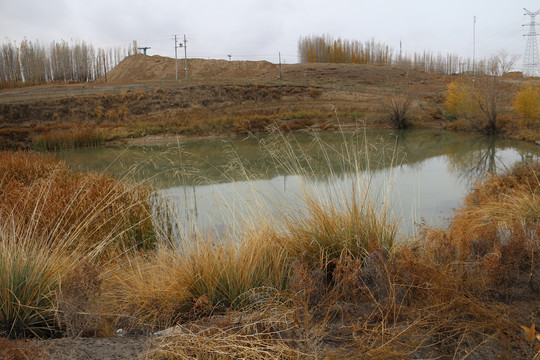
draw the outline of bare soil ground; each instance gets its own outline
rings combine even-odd
[[[3,339],[4,349],[10,348],[19,350],[3,357],[0,350],[0,360],[27,359],[52,360],[132,360],[137,359],[156,358],[156,351],[158,344],[164,339],[151,335],[128,335],[104,338],[92,338],[86,337],[20,341]],[[445,359],[458,358],[481,359],[525,359],[523,351],[529,347],[524,340],[524,334],[519,326],[507,329],[515,343],[511,344],[505,344],[500,342],[495,338],[488,337],[483,344],[469,353],[460,355],[448,353],[442,344],[446,341],[451,342],[456,339],[441,339],[440,346],[421,346],[408,358],[415,359]],[[337,317],[325,326],[326,335],[322,340],[318,339],[329,353],[340,354],[348,358],[347,346],[353,341],[354,336],[352,331],[355,320],[368,316],[373,310],[367,302],[364,309],[356,303],[354,311],[352,304],[342,303],[342,311],[350,316],[355,315],[355,318]],[[530,315],[540,312],[540,300],[531,295],[521,300],[515,301],[508,308],[508,318],[519,324],[530,324]],[[192,326],[208,329],[214,326],[220,327],[224,321],[230,321],[229,317],[217,315],[188,324],[183,324],[188,328]],[[528,353],[532,358],[536,359],[531,345]],[[381,358],[393,359],[398,357],[387,354]]]
[[[200,79],[210,78],[211,79],[221,78],[230,79],[270,79],[275,78],[278,73],[278,66],[266,61],[236,61],[216,60],[188,59],[188,72],[190,77]],[[176,78],[176,64],[175,59],[158,56],[137,55],[128,57],[107,74],[107,82],[126,83],[140,81],[173,80]],[[184,59],[178,59],[178,79],[185,79],[185,64]],[[99,81],[104,82],[105,78]]]
[[[36,345],[46,353],[44,357],[46,358],[62,360],[96,360],[109,359],[113,360],[128,359],[143,359],[151,348],[150,336],[138,335],[140,336],[129,336],[102,338],[67,338],[43,340],[35,341]]]

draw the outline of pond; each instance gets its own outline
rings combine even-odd
[[[279,134],[228,139],[182,140],[148,146],[112,146],[64,151],[58,154],[69,166],[150,182],[159,198],[166,202],[175,215],[175,230],[180,237],[201,233],[224,234],[244,222],[266,220],[282,217],[289,212],[300,211],[306,197],[339,207],[344,206],[352,196],[361,201],[365,201],[361,194],[369,194],[370,200],[378,206],[386,206],[392,218],[399,222],[401,234],[413,234],[416,228],[415,223],[423,221],[429,225],[442,226],[477,180],[487,173],[500,173],[517,162],[529,159],[538,159],[540,150],[533,144],[468,134],[429,130],[392,131],[388,130],[367,130],[358,132],[336,132]]]

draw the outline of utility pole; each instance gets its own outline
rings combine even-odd
[[[399,58],[399,65],[401,68],[402,64],[402,41],[400,37],[400,43]]]
[[[279,63],[280,77],[280,81],[282,78],[282,73],[281,58],[281,54],[279,51]]]
[[[175,77],[177,81],[178,79],[178,66],[177,51],[178,47],[177,40],[177,35],[174,35],[175,45],[175,72],[176,76]]]
[[[188,77],[188,70],[187,53],[187,43],[186,36],[184,33],[184,41],[183,45],[185,53],[185,74],[186,80]]]
[[[535,18],[540,12],[540,10],[532,12],[525,8],[523,9],[527,12],[523,15],[530,15],[530,23],[521,26],[529,26],[529,33],[523,36],[528,36],[527,41],[522,70],[523,74],[530,76],[540,76],[540,61],[536,37],[536,25]]]
[[[476,16],[474,16],[473,25],[473,83],[475,80],[476,71],[475,68],[475,59],[476,49],[475,45],[476,41]]]
[[[187,50],[187,44],[186,35],[184,35],[183,44],[182,43],[178,44],[178,40],[177,35],[174,35],[175,45],[175,53],[176,73],[176,80],[178,80],[178,64],[177,49],[182,47],[184,48],[185,56],[185,74],[186,80],[188,77],[188,71]]]

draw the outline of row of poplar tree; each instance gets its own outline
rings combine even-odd
[[[401,50],[397,53],[389,46],[373,39],[365,42],[338,38],[336,41],[331,35],[311,35],[302,37],[298,41],[298,51],[300,63],[347,63],[398,66],[432,73],[447,74],[465,73],[473,71],[473,63],[472,59],[453,54],[435,54],[430,52],[403,54]],[[494,66],[489,58],[477,61],[474,65],[477,71],[487,71]]]
[[[53,42],[47,46],[42,44],[38,41],[25,40],[19,43],[10,41],[3,43],[0,48],[0,83],[15,83],[24,82],[37,83],[57,81],[69,81],[86,82],[95,80],[103,76],[126,57],[137,53],[137,42],[133,41],[131,45],[125,47],[97,48],[83,41],[77,42],[69,42],[65,41]]]

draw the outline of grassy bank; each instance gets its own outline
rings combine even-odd
[[[368,181],[357,172],[351,194],[333,193],[330,201],[308,191],[298,197],[302,200],[301,211],[285,208],[276,216],[254,207],[259,216],[247,220],[235,237],[219,238],[204,233],[172,245],[163,228],[151,220],[149,205],[151,192],[147,187],[113,179],[103,175],[72,172],[51,156],[26,152],[12,153],[2,152],[0,158],[0,330],[5,337],[92,336],[114,336],[116,329],[156,331],[174,326],[174,330],[156,337],[149,358],[166,359],[212,358],[289,359],[382,358],[532,358],[540,356],[534,323],[540,313],[540,243],[538,239],[540,171],[538,163],[523,163],[501,177],[489,177],[471,192],[446,229],[423,228],[418,238],[403,242],[386,205],[379,206],[366,195]],[[270,149],[277,163],[284,168],[305,160],[287,144]],[[362,148],[350,144],[342,160],[354,171]]]

